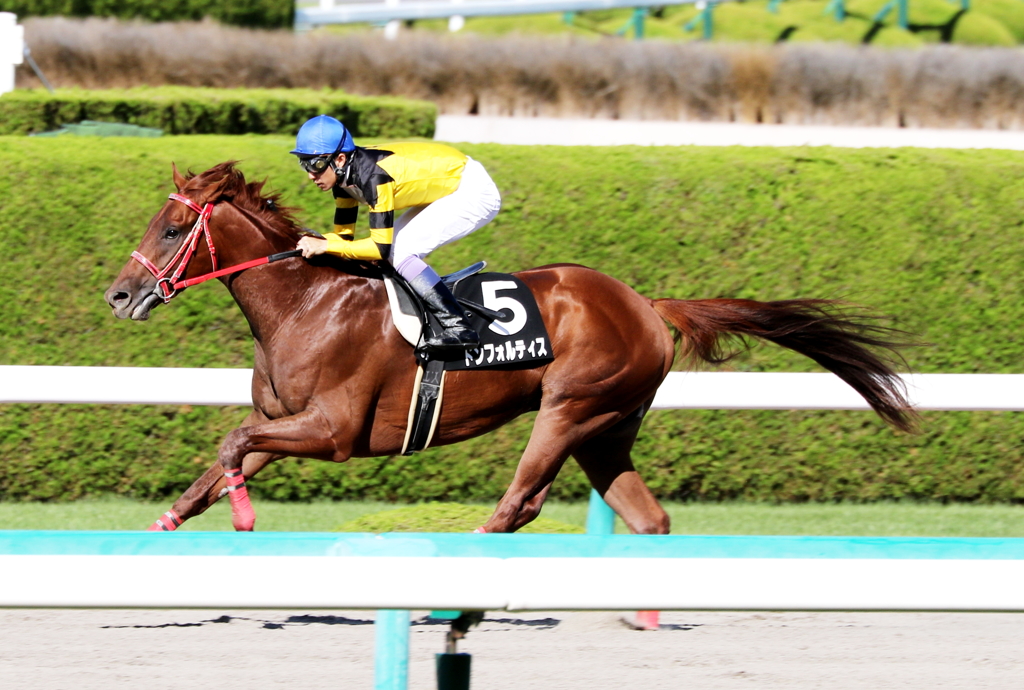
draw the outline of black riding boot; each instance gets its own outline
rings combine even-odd
[[[445,284],[440,281],[419,295],[433,315],[437,318],[443,329],[441,333],[426,340],[426,347],[436,350],[474,349],[480,345],[480,337],[468,324],[465,313]]]

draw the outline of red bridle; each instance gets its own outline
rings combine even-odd
[[[197,249],[200,236],[204,236],[210,253],[212,267],[216,272],[217,266],[216,251],[209,228],[209,220],[213,211],[214,203],[208,203],[201,207],[190,199],[179,194],[171,193],[168,198],[183,203],[198,214],[196,222],[177,252],[161,271],[149,260],[138,251],[134,251],[131,256],[153,274],[158,279],[154,290],[166,304],[186,285],[180,279],[186,272],[189,264]]]
[[[266,256],[223,269],[217,270],[217,259],[216,250],[209,227],[209,220],[213,211],[214,203],[208,203],[201,207],[190,199],[179,194],[171,193],[168,198],[183,203],[198,214],[196,222],[177,252],[161,271],[155,265],[138,251],[134,251],[131,256],[148,270],[158,279],[154,291],[166,304],[184,288],[215,278],[286,258],[301,256],[301,250],[293,250]],[[213,271],[190,279],[181,280],[196,252],[200,236],[204,236],[210,254]]]

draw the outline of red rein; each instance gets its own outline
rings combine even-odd
[[[161,271],[155,265],[138,251],[134,251],[130,256],[144,266],[157,280],[154,291],[166,304],[183,289],[212,279],[283,259],[302,255],[300,250],[293,250],[266,256],[223,269],[218,270],[216,250],[209,227],[209,220],[213,211],[214,204],[208,203],[202,207],[186,197],[172,192],[168,198],[183,203],[198,214],[197,220],[176,254]],[[194,256],[201,236],[205,238],[210,255],[213,271],[193,278],[182,280],[190,262]]]

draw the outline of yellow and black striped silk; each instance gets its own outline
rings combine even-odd
[[[335,208],[333,233],[345,240],[352,240],[354,236],[354,231],[358,213],[358,201],[335,187],[334,192],[336,210]]]
[[[328,253],[351,259],[366,260],[387,259],[390,255],[396,210],[426,205],[452,193],[458,188],[467,159],[464,154],[445,144],[410,142],[358,148],[353,152],[347,188],[339,183],[333,190],[335,199],[334,232],[327,234]],[[360,195],[369,208],[370,237],[353,240]]]

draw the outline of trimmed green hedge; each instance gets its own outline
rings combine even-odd
[[[0,11],[15,13],[20,17],[57,15],[79,17],[95,16],[128,19],[141,19],[157,22],[199,20],[210,17],[223,23],[251,27],[274,28],[285,28],[293,26],[294,8],[293,0],[175,0],[156,2],[152,0],[0,0]]]
[[[162,129],[166,134],[294,134],[307,119],[321,113],[329,113],[341,120],[358,136],[381,137],[433,137],[437,113],[436,104],[393,97],[372,97],[356,96],[340,91],[301,89],[223,89],[180,87],[160,87],[110,90],[61,89],[52,95],[44,91],[18,90],[0,96],[0,134],[27,134],[56,130],[60,125],[89,120],[120,122]]]
[[[757,298],[840,297],[875,306],[930,344],[907,353],[915,371],[1023,373],[1024,343],[1018,334],[1024,319],[1024,153],[988,151],[612,147],[608,148],[465,146],[461,148],[488,166],[504,195],[503,210],[490,226],[432,255],[437,270],[448,271],[485,257],[499,271],[572,260],[609,272],[649,296]],[[170,161],[197,171],[227,159],[242,159],[247,175],[269,179],[309,226],[325,231],[331,222],[331,198],[310,185],[288,155],[291,136],[133,139],[0,138],[0,364],[239,367],[251,365],[252,346],[245,322],[221,285],[196,286],[144,323],[114,321],[101,297],[171,190]],[[649,415],[634,454],[638,467],[658,496],[681,499],[818,500],[926,499],[976,501],[1024,501],[1024,418],[1015,413],[926,413],[920,436],[897,435],[867,412],[660,411]],[[215,459],[218,442],[246,413],[240,408],[11,405],[0,409],[0,500],[57,500],[107,493],[149,498],[175,496]],[[408,457],[357,459],[343,465],[289,459],[274,464],[249,485],[258,496],[296,500],[318,497],[402,500],[492,500],[505,490],[529,435],[530,415],[487,436]],[[814,371],[812,362],[770,346],[756,348],[729,364],[736,371]],[[552,490],[557,498],[583,498],[589,489],[581,472],[570,461]]]

